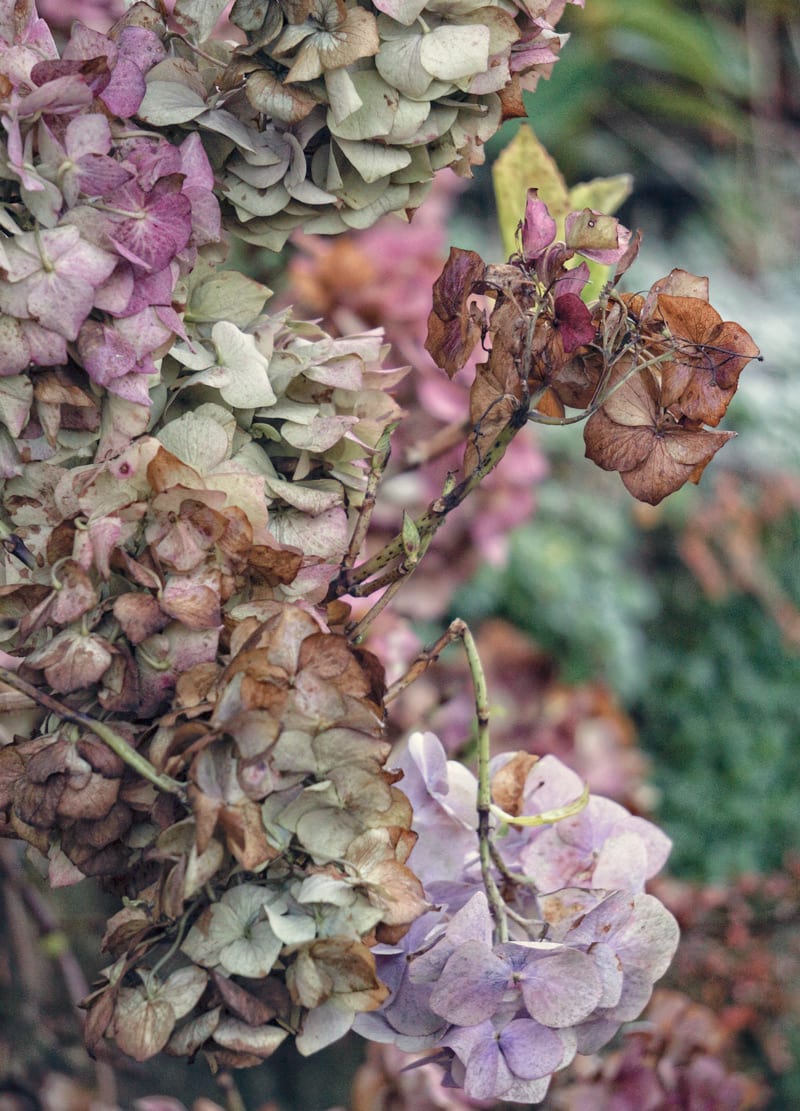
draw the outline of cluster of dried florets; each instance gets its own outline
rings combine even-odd
[[[386,997],[369,946],[381,938],[395,939],[427,907],[420,882],[404,864],[414,843],[409,800],[393,785],[400,775],[384,770],[389,747],[382,737],[380,666],[310,614],[289,603],[264,602],[241,607],[231,632],[227,664],[201,661],[182,673],[172,711],[138,732],[152,765],[184,786],[135,816],[118,845],[127,855],[128,904],[110,921],[103,946],[116,959],[90,1004],[86,1033],[91,1047],[106,1033],[140,1061],[160,1051],[192,1056],[202,1048],[216,1062],[246,1067],[267,1057],[292,1032],[302,1053],[311,1053],[346,1033],[359,1011],[373,1008]]]
[[[562,44],[553,27],[564,9],[564,0],[546,4],[421,0],[357,3],[352,0],[284,0],[266,5],[258,0],[237,0],[228,16],[245,41],[238,44],[213,38],[214,27],[226,6],[226,0],[178,0],[174,13],[186,36],[172,38],[171,54],[149,72],[147,92],[138,115],[151,125],[203,131],[221,182],[227,218],[247,241],[278,249],[292,228],[325,233],[367,227],[386,211],[411,212],[422,202],[436,171],[450,164],[467,176],[471,165],[482,161],[482,145],[496,132],[503,117],[524,114],[521,91],[534,88],[540,76],[549,74]]]
[[[509,817],[529,819],[529,827],[508,829],[494,842],[493,867],[504,905],[488,908],[475,814],[478,783],[462,765],[448,761],[434,734],[414,734],[400,762],[419,840],[409,860],[435,907],[416,921],[399,945],[378,945],[378,973],[392,992],[381,1008],[358,1018],[354,1027],[370,1039],[413,1052],[436,1048],[451,1081],[473,1098],[537,1102],[544,1097],[552,1074],[569,1064],[576,1052],[591,1053],[609,1041],[622,1023],[639,1015],[674,954],[679,932],[674,918],[643,886],[666,861],[671,842],[655,826],[608,799],[592,796],[576,816],[537,826],[535,817],[558,812],[582,795],[581,780],[554,757],[502,756],[493,761],[493,796]],[[505,917],[505,936],[498,941],[498,917]]]
[[[427,347],[436,360],[451,376],[466,363],[480,337],[492,337],[488,361],[478,367],[469,407],[475,432],[464,461],[467,472],[477,465],[514,418],[566,424],[585,418],[586,455],[604,469],[619,471],[627,488],[638,499],[656,504],[689,481],[697,482],[710,459],[735,433],[709,430],[720,422],[736,390],[741,370],[759,351],[746,331],[735,322],[724,322],[708,301],[708,280],[677,269],[653,285],[647,295],[614,294],[613,287],[636,257],[638,241],[614,219],[586,209],[566,216],[564,242],[556,241],[556,222],[532,189],[520,229],[520,252],[504,265],[485,265],[477,253],[455,249],[436,284]],[[580,297],[590,277],[588,264],[571,265],[575,255],[616,267],[612,285],[591,307]],[[473,300],[476,293],[495,298],[491,314],[480,310]],[[566,409],[582,410],[577,416],[565,417]]]
[[[351,512],[364,497],[371,454],[400,410],[386,392],[403,373],[383,369],[387,348],[379,331],[334,338],[312,324],[262,312],[269,290],[235,271],[218,272],[220,223],[213,176],[198,133],[173,142],[130,121],[145,93],[145,71],[165,59],[160,18],[148,5],[138,4],[105,37],[76,25],[62,57],[30,4],[0,4],[3,205],[0,262],[3,345],[0,368],[3,655],[15,687],[4,686],[0,827],[44,856],[54,886],[97,876],[129,899],[103,942],[116,962],[91,1005],[86,1034],[93,1045],[106,1034],[140,1060],[165,1048],[246,1065],[264,1058],[291,1030],[306,1053],[342,1035],[356,1012],[385,998],[368,945],[380,936],[395,937],[426,907],[419,882],[403,865],[412,845],[411,808],[385,767],[381,666],[329,627],[348,608],[317,609],[348,545]]]

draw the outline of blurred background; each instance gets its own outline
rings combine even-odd
[[[796,352],[800,289],[800,12],[796,1],[587,0],[585,10],[569,7],[561,24],[574,32],[551,76],[528,100],[529,121],[570,184],[630,172],[635,186],[619,216],[645,234],[642,252],[626,278],[628,289],[644,289],[675,266],[710,277],[713,306],[751,332],[765,359],[746,369],[724,425],[740,434],[709,467],[699,487],[685,488],[655,509],[633,503],[617,479],[584,461],[581,429],[545,428],[522,436],[471,508],[449,524],[410,588],[400,616],[377,627],[374,645],[395,673],[455,615],[477,628],[489,673],[496,744],[568,759],[599,790],[657,821],[675,841],[669,874],[657,890],[681,921],[685,939],[644,1032],[616,1044],[605,1063],[590,1060],[556,1084],[544,1108],[563,1109],[642,1108],[641,1070],[668,1066],[679,1079],[679,1102],[646,1106],[783,1109],[800,1106],[800,540],[800,371]],[[408,228],[393,218],[344,242],[299,240],[281,259],[245,258],[289,303],[334,327],[385,325],[398,361],[413,365],[403,399],[413,412],[386,488],[387,504],[412,508],[436,496],[451,456],[420,462],[419,447],[466,411],[466,378],[449,384],[422,351],[431,285],[452,242],[500,262],[502,252],[493,212],[490,165],[516,130],[511,121],[487,147],[487,160],[468,185],[444,181]],[[95,939],[107,910],[80,890],[59,896],[51,929],[39,929],[50,949],[24,952],[25,902],[6,860],[4,926],[11,939],[0,972],[0,1073],[19,1080],[19,1092],[0,1093],[0,1108],[88,1109],[99,1081],[82,1052],[49,963],[72,953],[88,976],[98,965]],[[350,1089],[364,1046],[354,1041],[306,1062],[284,1049],[264,1068],[235,1078],[246,1110],[312,1111],[337,1104],[358,1111],[467,1107],[400,1072],[391,1054],[375,1050]],[[469,752],[472,706],[458,654],[448,655],[395,708],[391,729],[435,728],[451,752]],[[187,1103],[202,1095],[237,1107],[203,1069],[159,1061],[119,1069],[122,1107],[155,1090]],[[39,993],[18,1017],[20,974]],[[142,1111],[179,1111],[175,1102],[142,1107]]]

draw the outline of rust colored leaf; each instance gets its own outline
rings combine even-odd
[[[451,247],[450,254],[443,270],[433,287],[433,306],[428,319],[428,334],[425,347],[437,364],[451,377],[465,365],[480,335],[480,329],[469,309],[469,298],[476,283],[483,277],[485,266],[479,255],[474,251]]]
[[[705,301],[695,297],[679,297],[659,293],[658,308],[672,337],[675,348],[675,361],[665,365],[662,372],[664,404],[675,408],[689,420],[717,426],[724,415],[738,385],[738,379],[747,362],[760,352],[747,332],[736,322],[724,322],[715,309]]]

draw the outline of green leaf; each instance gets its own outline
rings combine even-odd
[[[609,215],[613,214],[630,195],[633,187],[633,177],[629,174],[622,174],[605,178],[595,178],[588,182],[576,184],[569,191],[569,211],[576,211],[587,208]]]
[[[493,178],[500,231],[505,252],[508,257],[514,252],[517,226],[524,216],[527,192],[531,188],[538,189],[540,199],[544,201],[555,218],[564,217],[570,207],[569,196],[566,184],[555,162],[536,137],[531,127],[523,123],[515,136],[495,162],[493,169]]]

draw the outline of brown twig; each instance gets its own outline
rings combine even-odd
[[[412,662],[405,674],[388,687],[384,700],[384,704],[388,704],[396,698],[408,687],[424,674],[431,665],[436,662],[444,649],[461,637],[461,622],[458,620],[453,622],[437,640],[429,647],[422,650]]]
[[[341,565],[342,569],[349,569],[353,567],[364,542],[376,503],[376,494],[379,483],[390,457],[390,437],[396,425],[390,425],[382,434],[371,460],[368,479],[363,501],[359,509],[358,516],[348,548]]]
[[[88,730],[97,736],[131,768],[162,791],[175,795],[184,802],[186,797],[185,788],[181,783],[157,771],[152,764],[109,726],[67,706],[7,669],[0,667],[0,681],[15,689],[59,718]]]
[[[422,515],[413,522],[424,547],[428,545],[449,514],[458,507],[500,461],[511,441],[527,420],[528,409],[526,404],[520,402],[506,424],[471,473],[452,489],[436,498]],[[398,564],[406,557],[404,536],[402,530],[375,555],[353,568],[342,567],[338,575],[332,582],[326,600],[330,601],[350,593],[365,596],[388,585],[404,575]]]

